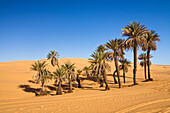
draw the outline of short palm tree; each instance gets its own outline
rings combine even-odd
[[[108,58],[111,60],[113,60],[114,58],[116,70],[118,79],[119,88],[121,88],[120,75],[118,63],[118,56],[120,56],[121,52],[120,54],[119,47],[120,43],[119,43],[118,39],[113,40],[114,39],[108,40],[108,42],[106,42],[105,46],[109,49],[113,51],[109,52],[108,53]]]
[[[143,36],[146,40],[146,46],[147,47],[143,48],[147,50],[147,57],[148,61],[147,59],[148,71],[148,80],[150,81],[154,80],[150,77],[150,62],[149,64],[150,60],[150,51],[152,50],[156,51],[157,49],[156,41],[160,41],[159,37],[158,39],[159,35],[154,31],[152,30],[148,32]]]
[[[47,58],[48,60],[51,59],[51,63],[53,67],[54,66],[57,65],[59,68],[58,59],[57,58],[59,57],[59,53],[56,51],[50,51],[50,53],[48,53]]]
[[[99,52],[103,52],[102,53],[108,50],[104,45],[99,45],[97,48],[98,53]]]
[[[92,72],[96,75],[97,75],[98,78],[102,76],[103,74],[103,78],[106,86],[105,89],[105,90],[109,90],[110,89],[108,85],[107,77],[106,72],[107,69],[110,69],[110,67],[105,61],[107,57],[107,53],[105,52],[100,52],[102,51],[98,52],[100,51],[96,51],[90,56],[93,57],[89,59],[89,62],[93,65]],[[103,83],[103,79],[101,82]]]
[[[82,70],[77,70],[77,76],[76,80],[78,83],[78,88],[81,88],[80,77],[81,73],[82,75]]]
[[[83,69],[84,72],[85,70],[85,75],[87,76],[91,75],[89,74],[90,68],[91,67],[85,66]]]
[[[71,93],[72,91],[72,81],[75,75],[74,70],[75,72],[74,68],[75,68],[74,64],[75,65],[74,63],[64,63],[66,64],[62,65],[62,67],[66,72],[67,78],[68,76],[69,84],[69,91],[67,92]]]
[[[37,84],[38,83],[39,83],[41,78],[43,74],[43,71],[47,65],[45,61],[40,62],[42,61],[35,61],[37,62],[33,62],[35,63],[31,65],[31,70],[36,71],[37,71],[37,73],[34,77],[34,78]]]
[[[130,22],[127,26],[123,26],[126,28],[122,29],[123,32],[122,33],[123,36],[127,36],[130,37],[126,40],[125,45],[128,50],[129,48],[130,50],[131,46],[134,52],[134,64],[133,75],[133,79],[134,85],[138,84],[136,83],[136,79],[137,63],[137,48],[140,44],[141,46],[144,41],[145,41],[143,37],[142,37],[145,33],[149,32],[148,31],[145,26],[146,25],[141,25],[140,22]]]
[[[46,90],[44,86],[45,82],[48,82],[50,78],[51,79],[52,79],[52,75],[50,71],[47,69],[43,69],[42,72],[43,72],[41,78],[40,77],[41,81],[42,86],[41,84],[42,88],[42,91],[46,91]]]
[[[144,69],[145,81],[147,78],[146,70],[147,60],[147,54],[145,53],[141,53],[138,58],[140,60],[142,60],[140,63],[141,66],[145,68]],[[150,58],[152,57],[151,55]]]
[[[122,60],[124,59],[120,59],[119,62],[122,64],[119,66],[120,70],[123,70],[124,72],[123,76],[124,82],[125,84],[125,73],[129,72],[128,71],[128,67],[131,67],[130,63],[132,63],[126,59]]]
[[[55,80],[58,85],[58,87],[56,93],[58,95],[62,95],[62,83],[65,79],[66,78],[65,75],[65,69],[59,67],[58,70],[57,68],[55,72],[53,72],[53,76]]]

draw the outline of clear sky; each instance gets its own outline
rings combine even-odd
[[[150,29],[155,30],[160,36],[161,41],[157,43],[158,47],[157,51],[150,53],[154,56],[152,59],[152,64],[163,64],[170,65],[170,0],[0,0],[0,62],[23,60],[35,60],[42,59],[46,58],[47,54],[50,50],[57,50],[60,54],[60,58],[70,57],[71,58],[79,57],[80,58],[89,58],[91,53],[95,50],[98,45],[103,44],[109,39],[113,38],[122,38],[121,33],[121,29],[131,21],[139,21],[144,24]],[[132,51],[126,52],[126,57],[132,62]],[[138,55],[142,52],[139,48]],[[126,39],[128,37],[122,37]]]

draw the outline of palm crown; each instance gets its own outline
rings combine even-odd
[[[138,44],[142,44],[142,43],[144,40],[142,37],[144,34],[148,32],[148,31],[145,26],[146,25],[141,25],[140,22],[130,22],[127,26],[123,26],[126,28],[122,29],[123,32],[122,33],[123,36],[127,36],[130,37],[126,40],[125,44],[127,49],[128,48],[129,49],[132,45],[132,47],[136,46],[137,48]]]
[[[142,49],[145,50],[149,49],[152,50],[156,50],[157,48],[155,40],[156,41],[160,41],[159,37],[158,39],[159,35],[154,31],[152,30],[148,32],[144,35],[143,34],[143,38],[147,39],[146,40],[146,46]]]
[[[58,67],[58,59],[56,58],[59,58],[59,53],[56,51],[50,51],[50,53],[48,53],[47,58],[48,60],[51,59],[51,63],[53,67],[54,66],[57,65]]]

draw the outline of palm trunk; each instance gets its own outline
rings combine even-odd
[[[122,64],[123,72],[123,76],[124,84],[126,82],[125,79],[125,73],[124,60],[124,55],[123,48],[121,48],[122,58],[123,63]]]
[[[110,90],[109,86],[108,85],[107,78],[105,70],[104,71],[103,76],[105,84],[106,85],[105,90]]]
[[[117,80],[116,79],[115,74],[117,71],[116,69],[113,74],[113,76],[115,84],[117,84]]]
[[[78,73],[77,75],[77,79],[76,79],[78,83],[78,88],[81,88],[80,79]]]
[[[136,77],[137,65],[137,46],[134,46],[134,64],[133,75],[133,79],[134,85],[137,85],[136,81]]]
[[[146,58],[144,58],[144,69],[145,77],[145,81],[147,79],[146,70]]]
[[[42,85],[42,91],[45,91],[44,82],[43,80]]]
[[[103,83],[104,83],[102,78],[100,78],[100,87],[103,87]]]
[[[149,81],[153,81],[153,80],[150,76],[150,56],[149,58],[150,54],[150,49],[149,47],[147,53],[147,57],[148,61],[147,59],[148,71],[148,79]]]
[[[88,70],[87,72],[86,70],[86,75],[89,76]]]
[[[61,79],[58,84],[57,93],[55,94],[60,95],[62,95],[61,85],[62,85]]]
[[[72,86],[71,75],[69,73],[69,91],[67,92],[71,93],[72,91]]]
[[[117,56],[115,56],[114,60],[115,58],[115,68],[116,66],[118,80],[119,88],[121,88],[120,76],[118,64]]]

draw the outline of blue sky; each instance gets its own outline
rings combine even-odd
[[[60,58],[70,57],[71,58],[79,57],[80,58],[89,58],[91,53],[96,49],[98,45],[103,44],[109,39],[113,38],[123,38],[127,39],[127,37],[122,37],[121,33],[121,29],[131,21],[139,21],[144,24],[150,29],[155,30],[160,36],[161,41],[157,43],[158,47],[157,51],[150,53],[154,56],[152,59],[152,64],[159,64],[170,65],[170,43],[169,45],[170,40],[169,36],[170,30],[170,0],[0,0],[0,62],[23,60],[35,60],[42,59],[46,58],[47,53],[51,50],[57,50],[60,54]],[[125,53],[127,58],[132,61],[132,50]],[[139,48],[138,55],[142,52]]]

